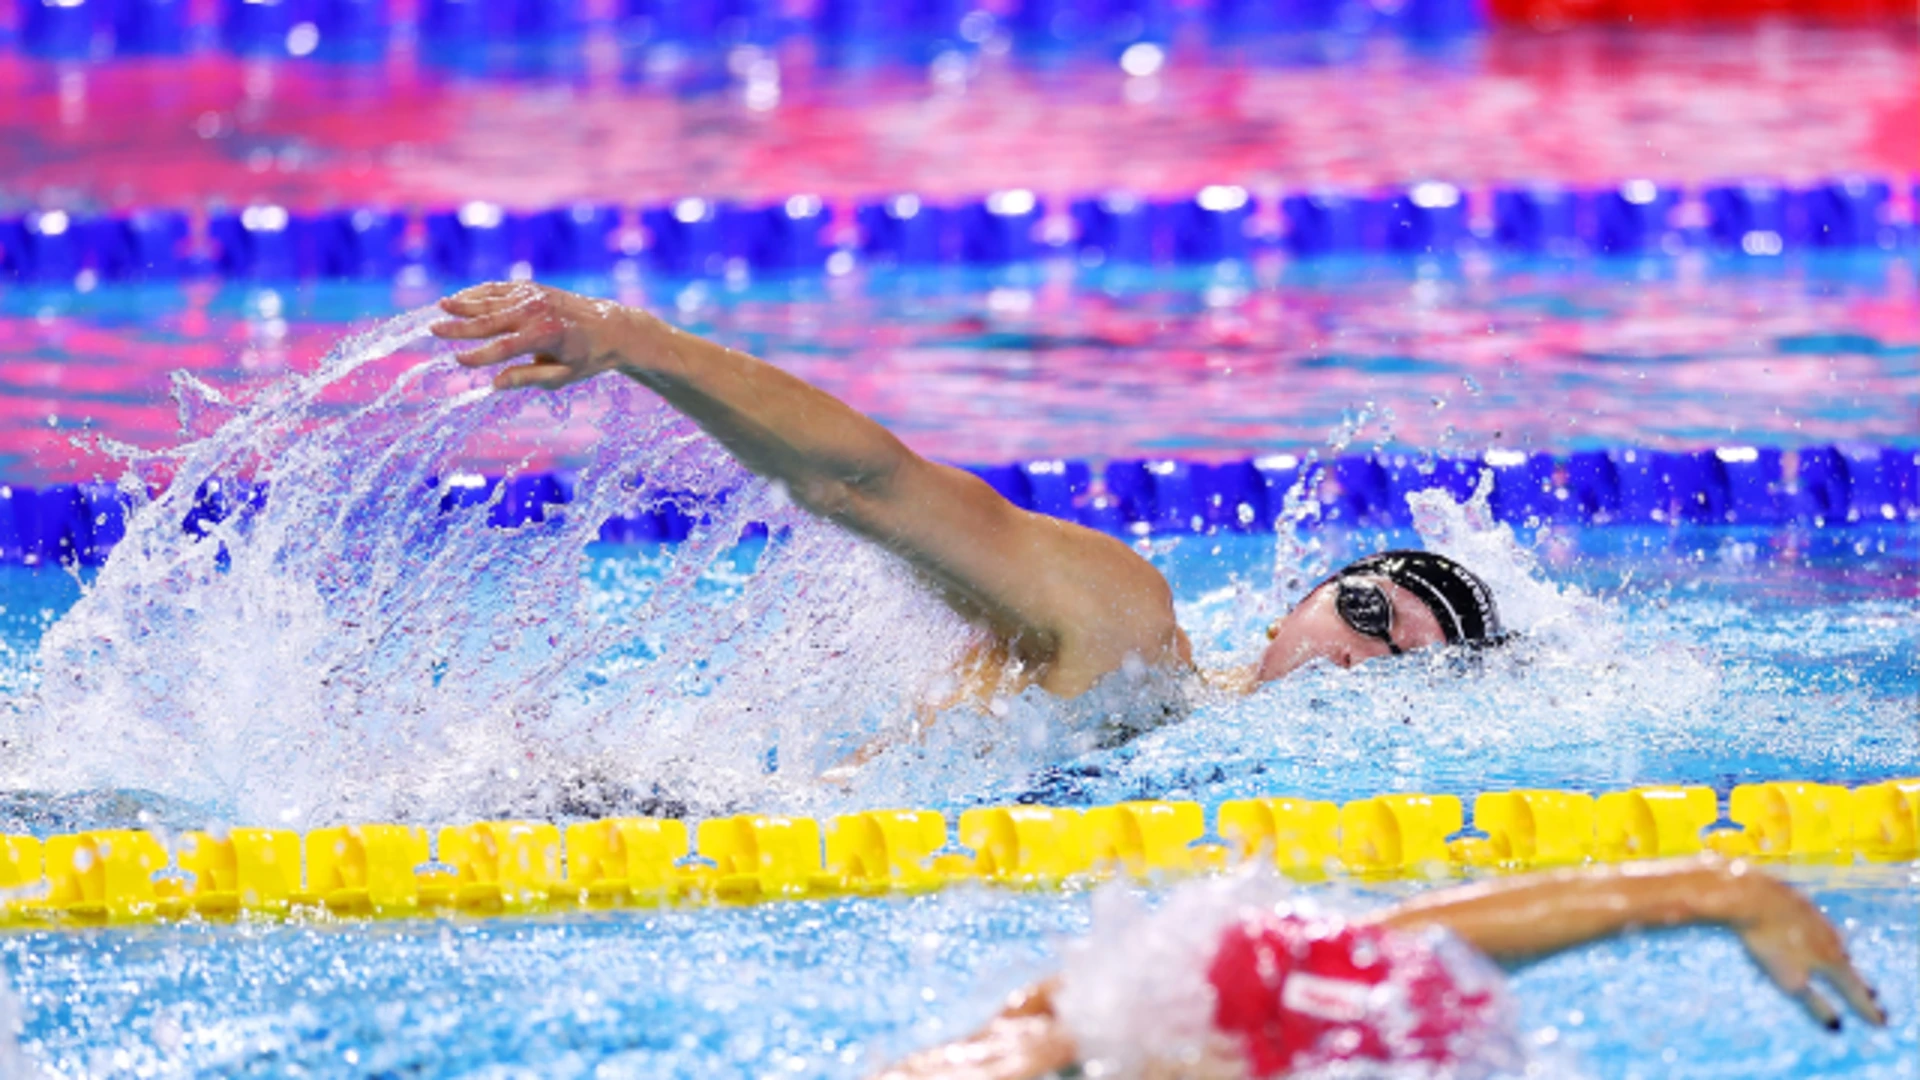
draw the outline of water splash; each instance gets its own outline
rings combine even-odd
[[[1315,666],[1247,698],[1203,698],[1190,721],[1102,751],[1062,719],[1099,719],[1104,699],[1068,709],[1039,691],[924,721],[969,633],[898,561],[802,514],[650,395],[611,379],[550,395],[492,394],[435,348],[419,311],[342,343],[311,372],[270,383],[246,399],[225,399],[182,377],[192,438],[167,453],[125,453],[143,500],[111,562],[39,641],[34,670],[0,717],[0,813],[27,829],[91,825],[131,804],[142,822],[314,825],[343,820],[787,809],[811,814],[867,804],[963,805],[1027,790],[1052,801],[1294,794],[1343,798],[1388,789],[1482,790],[1508,783],[1579,786],[1721,775],[1730,736],[1770,774],[1804,766],[1855,773],[1912,758],[1911,709],[1868,686],[1797,686],[1765,657],[1791,646],[1763,637],[1726,638],[1742,614],[1604,599],[1546,579],[1539,561],[1557,539],[1524,540],[1486,515],[1485,491],[1461,505],[1435,491],[1413,498],[1424,541],[1486,577],[1520,643],[1463,672],[1443,650],[1342,672]],[[1225,535],[1155,545],[1203,664],[1246,662],[1271,614],[1273,549],[1257,538]],[[482,460],[532,461],[559,454],[580,463],[572,504],[518,529],[491,526],[492,505],[446,505],[447,481]],[[608,517],[638,515],[668,498],[701,523],[680,545],[600,552],[592,544]],[[241,495],[270,482],[272,497],[189,536],[180,529],[204,486],[218,479]],[[876,735],[928,728],[843,788],[815,778]],[[1864,643],[1901,657],[1902,621],[1875,613],[1860,632],[1832,641],[1844,672]],[[1312,561],[1372,536],[1323,534],[1325,546],[1279,548]],[[1155,688],[1123,672],[1113,696]],[[752,539],[750,522],[768,522],[774,540]],[[1031,774],[1070,757],[1069,772]],[[1719,636],[1730,659],[1700,645]]]
[[[1436,649],[1343,671],[1317,663],[1246,698],[1203,699],[1189,722],[1150,735],[1127,747],[1093,754],[1038,779],[1022,797],[1079,804],[1154,797],[1217,799],[1284,794],[1344,800],[1386,790],[1473,793],[1512,785],[1594,789],[1638,783],[1726,783],[1794,776],[1876,779],[1903,767],[1920,748],[1909,701],[1888,672],[1911,668],[1891,598],[1783,617],[1766,611],[1767,595],[1802,571],[1785,562],[1719,600],[1688,559],[1682,569],[1661,553],[1672,536],[1649,537],[1658,547],[1621,562],[1599,552],[1614,539],[1547,529],[1527,536],[1491,519],[1484,489],[1462,504],[1435,490],[1411,499],[1420,545],[1454,557],[1488,581],[1516,642],[1473,659]],[[1180,587],[1178,609],[1203,666],[1226,667],[1253,661],[1264,641],[1266,585],[1258,571],[1272,552],[1250,538],[1219,537],[1162,565]],[[1322,533],[1335,561],[1412,543],[1410,536]],[[1256,573],[1218,586],[1192,588],[1203,559],[1248,566]],[[1546,561],[1590,580],[1587,589],[1545,571]],[[1591,557],[1581,551],[1588,540],[1602,544]],[[1592,591],[1621,570],[1619,583]]]
[[[1483,470],[1469,499],[1459,503],[1439,488],[1412,492],[1406,498],[1424,548],[1449,557],[1467,567],[1489,585],[1506,629],[1534,638],[1550,638],[1561,648],[1583,643],[1598,652],[1611,652],[1619,643],[1618,617],[1609,607],[1572,586],[1547,580],[1541,570],[1539,554],[1521,541],[1510,525],[1496,521],[1489,506],[1494,479],[1490,470]]]
[[[1064,947],[1056,1009],[1078,1044],[1091,1074],[1120,1077],[1179,1074],[1213,1075],[1221,1059],[1237,1059],[1240,1047],[1220,1037],[1214,1026],[1215,991],[1207,973],[1226,928],[1256,913],[1278,911],[1309,919],[1347,917],[1376,905],[1343,888],[1312,896],[1262,868],[1188,882],[1157,897],[1121,883],[1105,885],[1094,895],[1089,935]],[[1366,1024],[1380,1033],[1385,1044],[1409,1060],[1387,1063],[1361,1060],[1321,1063],[1303,1075],[1394,1077],[1578,1076],[1585,1071],[1564,1054],[1545,1054],[1519,1037],[1516,1009],[1492,963],[1459,941],[1441,934],[1422,934],[1392,945],[1406,963],[1389,966],[1387,976],[1366,998]],[[1443,1070],[1413,1059],[1417,1050],[1403,1041],[1414,1026],[1407,981],[1423,962],[1437,966],[1462,996],[1485,996],[1479,1024],[1468,1024],[1449,1038],[1451,1062]]]
[[[77,603],[41,638],[34,691],[9,716],[0,786],[58,792],[137,789],[202,805],[215,820],[307,826],[348,819],[436,820],[482,814],[552,814],[804,804],[821,796],[812,776],[857,738],[908,713],[922,677],[962,644],[962,628],[889,557],[803,515],[652,396],[609,379],[552,395],[495,394],[454,363],[426,332],[438,314],[425,308],[343,341],[311,373],[287,376],[237,404],[181,375],[178,392],[193,440],[167,453],[132,455],[128,472],[162,491],[133,512],[126,539]],[[581,461],[571,504],[517,529],[488,524],[504,485],[481,505],[449,505],[447,479],[505,447],[526,461],[559,447]],[[684,543],[614,560],[590,559],[588,549],[609,516],[645,514],[668,499],[701,522]],[[244,497],[266,483],[272,494],[191,536],[180,527],[211,483]],[[750,539],[754,522],[768,523],[775,540]]]
[[[184,375],[175,384],[188,443],[162,454],[125,451],[135,488],[159,487],[98,579],[40,642],[34,693],[13,713],[0,784],[65,795],[28,801],[51,812],[97,805],[71,793],[150,792],[153,815],[182,821],[181,801],[224,821],[302,826],[369,817],[429,821],[469,816],[808,810],[883,803],[963,803],[1002,795],[1036,770],[1095,748],[1104,716],[1159,688],[1145,672],[1121,672],[1097,693],[1066,706],[1037,690],[928,719],[919,702],[938,698],[968,631],[894,559],[802,514],[651,395],[611,379],[550,395],[497,395],[434,346],[429,308],[397,318],[341,343],[310,373],[285,377],[236,402]],[[1545,625],[1568,606],[1509,532],[1487,519],[1484,496],[1462,508],[1435,494],[1417,508],[1436,541],[1489,575],[1519,629]],[[494,503],[449,500],[450,484],[474,459],[530,461],[554,451],[581,462],[571,504],[518,529],[490,525]],[[645,512],[668,498],[702,523],[685,542],[602,559],[588,552],[606,519]],[[1203,643],[1229,626],[1246,643],[1269,614],[1244,586],[1199,604]],[[914,733],[846,786],[818,783],[818,774],[878,735]],[[243,507],[196,537],[180,530],[201,492],[217,482]],[[1214,710],[1255,719],[1277,710],[1291,732],[1316,729],[1288,688],[1279,702],[1214,702]],[[1306,489],[1291,494],[1288,523],[1313,514]],[[1279,549],[1311,564],[1325,557],[1317,543]],[[752,522],[768,522],[775,541],[748,539]],[[1391,696],[1353,704],[1361,715],[1393,704]],[[273,494],[257,506],[246,495],[265,483]],[[1516,610],[1507,586],[1533,589]]]

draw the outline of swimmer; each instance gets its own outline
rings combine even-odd
[[[1374,914],[1344,920],[1296,902],[1251,899],[1230,880],[1183,885],[1159,913],[1104,936],[1097,908],[1094,939],[1069,950],[1062,974],[1019,992],[977,1034],[912,1056],[878,1074],[878,1080],[1012,1080],[1084,1066],[1086,1076],[1272,1077],[1311,1071],[1318,1074],[1473,1075],[1515,1065],[1517,1043],[1499,973],[1486,960],[1515,965],[1621,932],[1696,924],[1722,925],[1738,935],[1762,971],[1824,1028],[1839,1031],[1840,1013],[1811,984],[1818,974],[1869,1024],[1887,1023],[1877,997],[1849,961],[1839,934],[1818,910],[1795,890],[1747,864],[1708,858],[1536,874],[1434,891]]]
[[[1120,540],[1067,521],[1019,509],[974,474],[922,458],[874,421],[834,397],[773,366],[672,326],[646,311],[530,283],[477,285],[441,302],[450,318],[432,329],[442,339],[475,343],[457,359],[469,368],[499,368],[492,381],[499,390],[558,389],[608,372],[619,373],[649,388],[711,435],[748,469],[783,486],[797,505],[904,558],[962,618],[983,632],[986,644],[963,672],[970,697],[987,699],[1037,686],[1063,699],[1081,696],[1110,674],[1131,666],[1185,673],[1194,669],[1190,642],[1176,621],[1170,586],[1153,566]],[[1234,671],[1207,673],[1211,683],[1244,693],[1320,659],[1342,667],[1437,645],[1476,646],[1502,639],[1498,612],[1484,583],[1452,560],[1427,552],[1391,552],[1359,561],[1334,574],[1273,625],[1258,661]]]

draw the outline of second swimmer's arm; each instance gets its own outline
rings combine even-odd
[[[1050,979],[1015,992],[1004,1007],[981,1028],[966,1037],[925,1050],[891,1065],[873,1076],[872,1080],[1023,1080],[1056,1074],[1077,1063],[1077,1046],[1055,1016],[1052,998],[1056,980]]]
[[[1508,961],[1531,959],[1633,928],[1717,922],[1734,930],[1770,977],[1830,1028],[1838,1028],[1837,1014],[1809,985],[1809,975],[1819,973],[1869,1022],[1882,1025],[1887,1021],[1875,995],[1851,965],[1837,932],[1810,903],[1788,886],[1744,864],[1704,859],[1643,863],[1531,875],[1430,892],[1364,920],[1402,931],[1442,926],[1489,956]],[[978,1080],[985,1077],[1037,1077],[1075,1057],[1075,1046],[1054,1015],[1052,979],[1015,995],[1006,1008],[973,1036],[919,1053],[878,1075],[875,1080]]]
[[[1838,1012],[1811,987],[1810,975],[1820,974],[1864,1017],[1876,1024],[1885,1022],[1876,1000],[1848,959],[1841,938],[1812,904],[1790,887],[1745,863],[1702,858],[1535,874],[1431,892],[1392,908],[1374,921],[1402,931],[1440,925],[1496,960],[1526,961],[1628,930],[1698,924],[1722,924],[1739,935],[1756,961],[1781,989],[1801,1002],[1819,1023],[1838,1028]]]

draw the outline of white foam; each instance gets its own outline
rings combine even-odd
[[[1450,557],[1482,578],[1491,590],[1506,628],[1529,636],[1550,637],[1562,645],[1582,640],[1610,650],[1619,640],[1618,622],[1609,609],[1571,586],[1549,582],[1541,572],[1537,555],[1519,540],[1511,526],[1494,520],[1489,505],[1492,483],[1492,472],[1482,472],[1473,495],[1464,503],[1456,502],[1442,489],[1411,492],[1407,497],[1415,527],[1427,549]]]
[[[1354,906],[1346,896],[1330,896],[1333,912],[1294,890],[1268,870],[1250,868],[1234,874],[1184,883],[1167,893],[1157,909],[1149,909],[1138,892],[1124,885],[1106,885],[1095,895],[1090,933],[1064,947],[1056,1011],[1076,1042],[1088,1076],[1125,1078],[1164,1075],[1221,1075],[1221,1062],[1238,1062],[1241,1050],[1212,1026],[1217,997],[1207,974],[1224,931],[1232,924],[1259,913],[1279,911],[1308,918],[1323,917]],[[1416,1078],[1437,1076],[1568,1075],[1535,1070],[1517,1035],[1517,1020],[1500,975],[1489,961],[1453,938],[1435,931],[1414,946],[1431,950],[1463,995],[1489,995],[1489,1027],[1456,1035],[1452,1048],[1455,1061],[1441,1070],[1417,1061],[1336,1063],[1311,1070],[1313,1076]],[[1391,975],[1365,996],[1362,1013],[1391,1049],[1413,1029],[1407,988]]]
[[[129,453],[130,473],[166,486],[132,514],[126,538],[78,602],[41,639],[31,691],[1,717],[0,787],[57,792],[139,789],[193,802],[235,822],[303,827],[349,819],[435,820],[498,813],[563,814],[642,808],[804,807],[836,793],[813,782],[817,772],[877,728],[902,723],[929,672],[943,669],[963,637],[958,623],[891,558],[797,512],[651,395],[609,379],[550,395],[488,393],[426,334],[439,313],[423,308],[340,343],[312,372],[288,376],[235,403],[182,375],[176,382],[190,441],[165,453]],[[492,529],[486,505],[440,514],[433,479],[470,471],[475,453],[508,445],[558,444],[585,461],[563,521]],[[684,544],[595,565],[586,552],[606,518],[654,506],[633,479],[670,491],[704,524]],[[267,505],[191,538],[179,527],[204,481],[270,481]],[[734,551],[745,524],[767,520],[784,535],[743,570]],[[379,392],[363,407],[335,404],[347,380],[375,380]]]
[[[1245,873],[1187,884],[1173,892],[1158,913],[1147,908],[1138,894],[1121,885],[1104,886],[1095,896],[1090,934],[1063,949],[1060,987],[1055,997],[1056,1011],[1071,1033],[1091,1076],[1137,1077],[1156,1065],[1169,1063],[1189,1067],[1222,1053],[1212,1023],[1216,997],[1206,972],[1225,928],[1249,913],[1285,902],[1289,891],[1269,874]]]

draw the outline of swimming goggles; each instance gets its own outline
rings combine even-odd
[[[1383,642],[1394,656],[1403,655],[1404,650],[1393,641],[1392,636],[1394,609],[1388,596],[1377,584],[1350,579],[1336,580],[1335,608],[1340,619],[1351,629],[1362,636]]]

